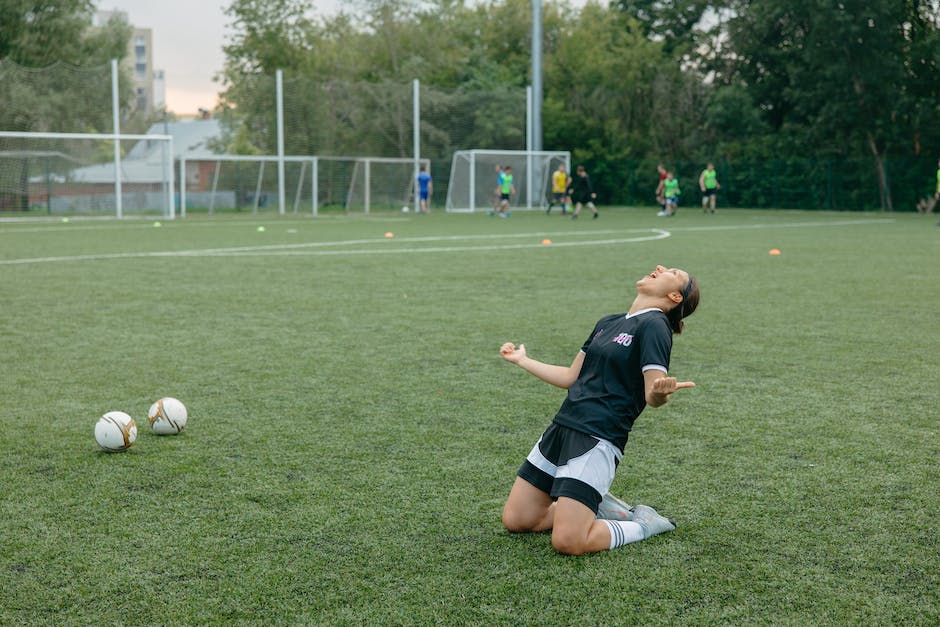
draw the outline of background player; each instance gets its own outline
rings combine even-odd
[[[659,212],[657,216],[674,216],[677,211],[678,200],[681,193],[679,186],[678,181],[673,172],[668,171],[666,177],[663,182],[665,207],[663,211]]]
[[[593,213],[593,219],[599,218],[599,213],[593,201],[596,197],[596,193],[594,193],[590,179],[583,165],[579,165],[576,169],[576,174],[569,186],[568,194],[571,202],[575,203],[572,219],[577,219],[581,210],[582,206],[586,205]]]
[[[420,211],[425,214],[429,214],[429,198],[433,189],[433,184],[432,179],[425,166],[421,165],[417,179],[419,191]]]
[[[567,214],[567,206],[568,200],[566,196],[566,192],[571,182],[571,178],[567,175],[565,164],[560,164],[552,176],[552,197],[546,213],[549,214],[556,202],[560,205],[562,215]]]
[[[510,204],[511,197],[515,194],[515,189],[513,181],[512,167],[508,165],[504,166],[500,177],[500,181],[498,189],[500,194],[500,199],[497,214],[502,218],[511,216],[511,212],[508,211]]]
[[[699,178],[699,185],[702,195],[702,204],[703,212],[707,212],[710,203],[710,211],[713,215],[716,210],[716,194],[720,186],[713,163],[708,163],[705,170],[703,170]]]

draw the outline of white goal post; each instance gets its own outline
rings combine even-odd
[[[449,212],[470,212],[493,209],[497,183],[496,166],[511,166],[514,178],[513,183],[516,192],[509,205],[514,208],[536,209],[546,206],[549,198],[551,173],[562,163],[570,174],[570,151],[523,151],[474,149],[457,151],[453,157],[445,210]]]
[[[119,219],[129,214],[158,215],[168,219],[175,217],[173,153],[173,137],[165,135],[33,132],[0,131],[0,212],[17,211],[22,215],[113,215]]]

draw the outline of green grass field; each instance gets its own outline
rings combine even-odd
[[[687,208],[675,219],[656,218],[653,209],[605,209],[597,222],[518,212],[508,221],[477,215],[188,219],[154,227],[149,220],[0,223],[3,366],[0,395],[0,624],[220,624],[224,623],[585,625],[592,624],[932,624],[940,623],[940,317],[940,230],[931,216],[727,210],[711,217]],[[672,374],[698,384],[638,419],[612,490],[627,500],[652,505],[678,522],[678,531],[609,552],[574,558],[557,555],[546,534],[511,535],[500,527],[500,510],[519,465],[562,401],[563,393],[499,359],[502,341],[524,342],[533,358],[568,364],[599,317],[628,308],[636,280],[658,263],[689,269],[700,281],[703,302],[674,344]],[[137,420],[141,437],[127,453],[103,454],[92,437],[96,419],[108,410],[125,410]],[[176,396],[190,408],[190,424],[180,436],[158,437],[147,426],[146,409],[160,396]]]

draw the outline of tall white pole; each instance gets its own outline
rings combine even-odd
[[[277,140],[278,162],[278,210],[280,215],[284,215],[286,202],[285,171],[285,163],[284,158],[285,154],[284,143],[283,110],[283,77],[282,70],[278,69],[276,72],[276,97],[277,119]]]
[[[370,205],[371,197],[370,193],[371,189],[371,167],[370,169],[371,160],[367,158],[364,161],[364,178],[365,182],[364,189],[364,213],[369,214],[370,212]]]
[[[542,91],[542,25],[541,0],[532,0],[532,45],[531,60],[532,64],[533,116],[533,149],[537,151],[543,150],[542,135],[542,120],[541,111],[543,95]]]
[[[476,155],[475,151],[470,151],[469,178],[469,208],[471,212],[475,211],[476,204],[475,195],[475,155]]]
[[[420,208],[420,204],[417,183],[417,179],[420,168],[420,81],[414,78],[413,83],[413,148],[414,168],[412,180],[412,187],[415,191],[413,201],[413,210],[416,214]]]
[[[120,103],[119,94],[118,63],[117,59],[111,59],[112,86],[112,107],[114,142],[115,189],[116,215],[117,218],[123,218],[122,195],[121,152],[119,135],[120,133]]]
[[[318,213],[318,158],[313,156],[312,163],[312,181],[311,185],[312,205],[312,215],[317,217]]]
[[[179,169],[180,206],[180,216],[184,219],[186,216],[186,208],[187,202],[186,191],[186,160],[185,155],[181,154]]]
[[[168,142],[167,151],[168,149],[169,155],[167,161],[168,179],[169,177],[168,186],[169,186],[168,193],[169,208],[170,214],[170,219],[176,219],[175,193],[174,170],[173,164],[174,146],[172,135]]]
[[[533,133],[534,129],[533,100],[533,88],[529,85],[526,89],[527,114],[526,119],[526,147],[527,151],[526,158],[526,207],[531,210],[532,204],[532,189],[534,182],[532,168],[532,152],[534,148],[534,140]]]

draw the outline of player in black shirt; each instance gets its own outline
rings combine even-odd
[[[552,530],[552,544],[557,551],[567,554],[580,554],[613,548],[676,528],[673,523],[645,505],[629,506],[612,497],[608,492],[635,419],[647,405],[657,407],[666,403],[675,390],[694,387],[693,382],[681,382],[667,375],[673,335],[682,332],[684,318],[692,314],[698,305],[699,291],[696,281],[684,270],[660,266],[636,282],[637,294],[628,313],[603,317],[596,325],[570,366],[550,365],[528,357],[524,344],[503,343],[500,351],[503,358],[545,381],[569,391],[551,424],[521,466],[502,513],[503,525],[512,532],[534,532]]]
[[[584,166],[580,165],[576,167],[576,176],[572,178],[568,191],[568,198],[576,205],[571,219],[577,219],[583,206],[587,206],[593,213],[594,220],[599,217],[599,213],[593,201],[596,199],[596,194],[593,190],[592,184]]]

